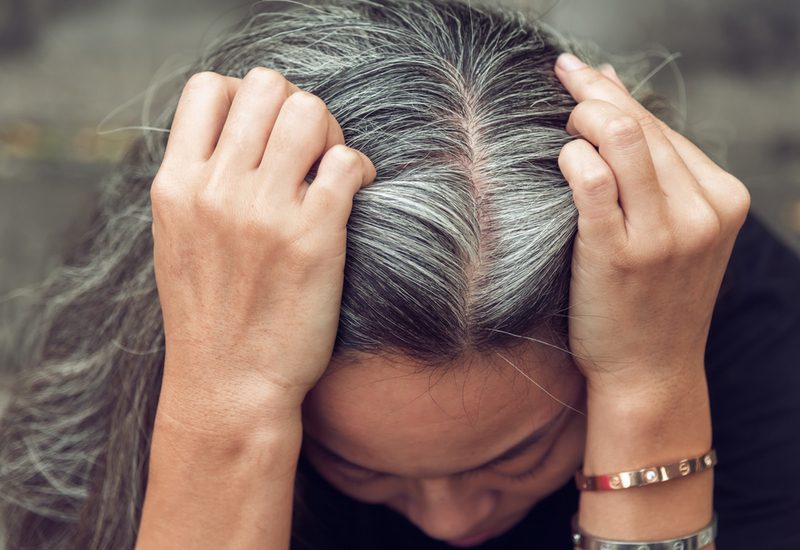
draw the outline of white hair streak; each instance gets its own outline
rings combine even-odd
[[[27,297],[33,303],[28,314],[9,316],[13,330],[1,368],[18,370],[13,397],[0,421],[0,512],[12,548],[133,549],[145,489],[149,445],[160,388],[166,342],[154,269],[150,187],[161,163],[181,86],[194,72],[211,71],[239,78],[258,65],[272,67],[301,88],[322,98],[342,128],[347,144],[369,156],[378,171],[374,182],[356,194],[348,223],[344,282],[334,354],[394,354],[434,370],[473,353],[505,352],[524,339],[532,346],[559,346],[533,338],[544,327],[562,342],[568,328],[568,297],[572,243],[577,230],[577,209],[556,160],[562,147],[573,139],[564,128],[575,102],[552,71],[560,51],[585,51],[578,41],[562,38],[539,19],[489,2],[454,0],[332,0],[312,2],[260,0],[240,24],[224,33],[189,64],[170,57],[143,91],[108,113],[95,128],[99,135],[139,131],[123,159],[102,183],[94,224],[82,243],[42,284],[6,294],[0,306],[18,305]],[[143,99],[140,122],[117,122],[121,113]],[[637,93],[646,98],[648,76]]]

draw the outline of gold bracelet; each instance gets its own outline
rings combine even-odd
[[[677,478],[683,477],[709,469],[717,464],[716,452],[712,448],[710,451],[698,457],[684,459],[678,462],[666,465],[652,466],[637,470],[610,474],[591,476],[586,476],[579,470],[575,475],[575,481],[579,490],[597,491],[618,490],[664,482]]]

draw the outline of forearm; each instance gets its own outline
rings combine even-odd
[[[136,550],[171,548],[202,549],[249,549],[286,550],[289,546],[294,480],[302,436],[300,414],[269,418],[267,414],[260,428],[237,429],[232,427],[236,420],[218,430],[213,427],[221,424],[210,418],[208,429],[199,429],[199,423],[190,426],[178,419],[181,414],[171,398],[165,398],[163,392],[156,419],[150,455],[149,476]],[[253,406],[251,414],[231,408],[228,418],[246,417],[257,418],[259,406]],[[246,421],[241,426],[254,426],[260,422]],[[204,412],[198,408],[197,415],[202,418]]]
[[[584,462],[584,473],[588,475],[604,474],[675,462],[684,458],[701,455],[711,448],[711,418],[705,377],[698,375],[698,379],[677,382],[669,387],[652,388],[649,394],[635,392],[630,388],[622,388],[618,391],[588,392],[588,408],[587,443]],[[650,486],[613,491],[583,491],[580,498],[579,523],[582,531],[604,539],[627,540],[654,540],[674,538],[699,530],[710,522],[713,512],[713,469]]]

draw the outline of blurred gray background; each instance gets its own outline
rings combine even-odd
[[[124,107],[103,123],[101,131],[142,123],[143,99],[126,104],[172,70],[191,61],[224,28],[246,13],[249,2],[201,0],[0,0],[0,292],[7,300],[9,291],[40,280],[57,261],[61,250],[78,239],[87,226],[98,183],[137,132],[127,131],[98,136],[98,124],[119,107]],[[551,25],[594,41],[603,49],[616,55],[650,51],[654,67],[665,52],[680,53],[676,63],[681,79],[668,66],[655,76],[656,91],[686,105],[687,131],[702,138],[701,145],[751,189],[754,210],[787,242],[800,252],[800,66],[796,56],[800,51],[800,4],[794,1],[718,0],[702,2],[687,0],[572,0],[527,2],[507,0],[510,4],[535,7]],[[0,411],[4,401],[0,391]]]

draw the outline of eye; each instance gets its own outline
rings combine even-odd
[[[526,471],[519,474],[509,475],[511,474],[497,474],[507,478],[516,481],[523,481],[531,478],[535,476],[539,471],[542,467],[546,460],[541,460],[532,468]]]
[[[531,478],[538,474],[539,472],[546,463],[551,455],[554,446],[552,444],[547,450],[539,461],[531,468],[519,474],[505,474],[497,472],[497,474],[514,481],[523,481]]]
[[[465,479],[480,474],[489,473],[508,479],[516,481],[520,481],[528,479],[536,475],[546,461],[547,456],[545,456],[533,467],[519,474],[509,474],[486,468],[459,473],[454,475],[454,479]]]
[[[387,477],[385,474],[380,473],[355,466],[346,462],[337,460],[331,457],[331,462],[338,473],[352,481],[365,482],[380,479]]]

